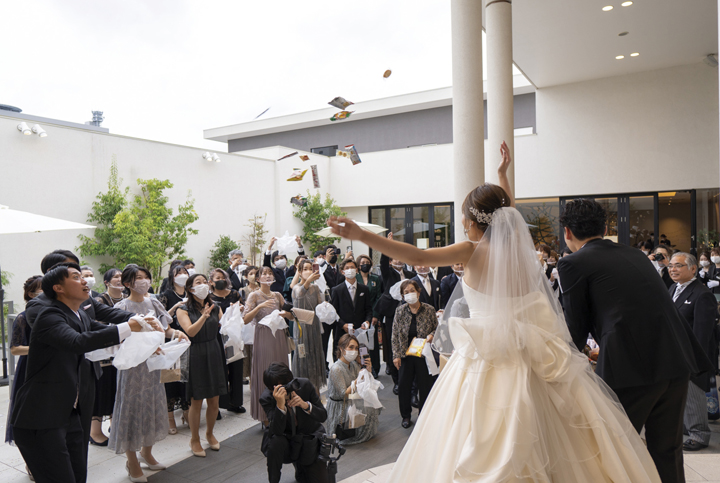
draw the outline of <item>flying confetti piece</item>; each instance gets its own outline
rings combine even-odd
[[[336,155],[349,158],[354,166],[362,162],[360,158],[357,150],[354,145],[345,146],[345,150],[337,150]]]
[[[267,109],[253,119],[257,119],[263,115],[267,112],[269,111],[270,107],[267,108]]]
[[[383,77],[384,78],[386,79],[389,78],[392,73],[393,72],[389,69],[384,72]]]
[[[293,172],[290,178],[287,179],[287,181],[301,181],[308,170],[307,169],[303,170],[296,168],[294,168]]]
[[[308,161],[310,159],[309,156],[305,155],[300,155],[299,158],[303,161]]]
[[[306,206],[308,202],[307,197],[303,197],[300,194],[296,196],[291,198],[290,201],[293,204],[299,206]]]
[[[342,111],[337,113],[332,117],[330,119],[331,121],[342,120],[348,118],[355,111]]]
[[[319,189],[320,187],[317,165],[312,165],[311,168],[313,180],[313,184],[315,189]]]
[[[282,157],[277,160],[278,161],[294,156],[298,154],[297,150],[296,152],[291,153],[286,155]]]
[[[339,109],[344,110],[349,106],[354,104],[353,102],[349,101],[348,101],[342,97],[337,97],[328,103],[328,104]]]

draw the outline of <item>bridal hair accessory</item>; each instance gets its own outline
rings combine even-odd
[[[490,225],[493,219],[492,214],[484,213],[486,212],[478,210],[474,207],[470,207],[469,210],[475,217],[478,223]]]

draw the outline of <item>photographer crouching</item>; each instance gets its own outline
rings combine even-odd
[[[276,483],[280,481],[283,464],[292,463],[295,467],[295,478],[299,483],[326,483],[328,479],[327,464],[317,458],[320,440],[324,434],[323,422],[327,419],[327,413],[318,395],[316,388],[306,378],[295,378],[285,363],[273,363],[263,372],[263,381],[266,387],[260,398],[260,403],[268,419],[269,423],[262,440],[261,450],[267,459],[269,483]]]

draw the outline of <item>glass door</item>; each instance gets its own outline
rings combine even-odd
[[[657,231],[655,220],[657,201],[657,195],[646,195],[642,196],[631,196],[625,197],[627,204],[627,228],[628,238],[623,241],[631,246],[638,247],[648,241],[655,246],[655,234]]]
[[[607,213],[607,231],[605,235],[605,238],[619,243],[618,220],[618,208],[619,202],[618,197],[608,197],[606,198],[595,198],[595,201],[602,205],[605,209]]]

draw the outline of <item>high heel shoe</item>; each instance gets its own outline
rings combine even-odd
[[[147,478],[143,473],[143,476],[139,477],[133,477],[131,474],[129,467],[129,462],[126,462],[126,468],[130,481],[134,483],[147,483]]]
[[[167,467],[164,465],[159,463],[155,464],[151,464],[141,455],[143,454],[138,454],[137,458],[140,463],[144,463],[150,470],[156,471],[161,470],[165,470]]]
[[[213,450],[214,451],[219,451],[220,449],[220,443],[218,442],[214,444],[210,444],[209,441],[208,435],[206,433],[206,439],[208,439],[209,449]]]
[[[206,457],[206,453],[204,449],[199,452],[194,451],[192,447],[192,441],[190,444],[190,448],[193,455],[199,457]]]
[[[181,419],[182,424],[188,424],[189,416],[189,410],[183,410],[182,414]]]
[[[170,435],[174,435],[178,433],[174,417],[174,415],[170,415],[169,418],[169,428],[168,432]]]

